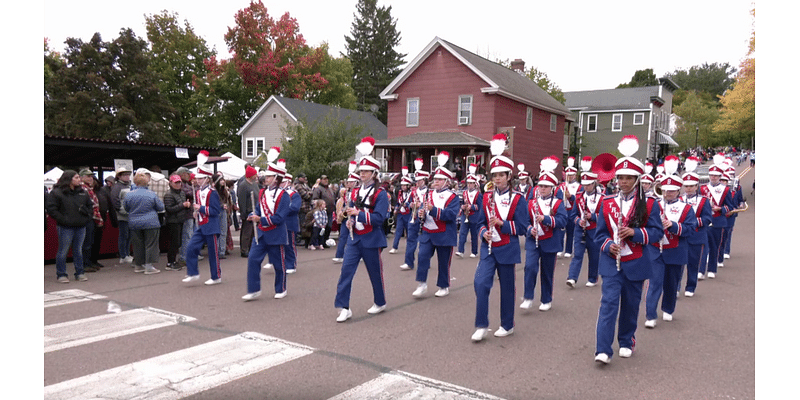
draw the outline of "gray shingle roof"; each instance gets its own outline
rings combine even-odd
[[[584,107],[588,110],[609,110],[632,109],[648,109],[651,100],[651,96],[658,96],[659,90],[659,86],[649,86],[645,87],[641,87],[585,91],[565,92],[566,106],[572,108]]]
[[[413,146],[483,146],[487,147],[491,144],[487,141],[461,131],[445,131],[441,132],[420,132],[413,134],[385,140],[376,140],[376,147]]]
[[[377,139],[385,139],[387,136],[387,127],[371,113],[324,105],[291,98],[287,98],[279,96],[274,96],[276,100],[286,108],[296,119],[305,116],[311,121],[315,121],[324,117],[331,112],[341,120],[349,119],[351,123],[364,124],[364,134],[372,136]]]

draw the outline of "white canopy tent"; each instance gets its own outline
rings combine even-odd
[[[236,156],[230,152],[226,152],[219,157],[228,157],[228,160],[216,163],[216,171],[222,173],[226,180],[237,180],[244,175],[245,169],[247,162]],[[192,173],[196,173],[198,167],[189,168]]]
[[[44,174],[44,185],[47,187],[48,191],[51,190],[55,183],[56,183],[63,173],[63,170],[57,167],[56,167]]]

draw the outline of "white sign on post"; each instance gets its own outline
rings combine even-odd
[[[117,171],[122,167],[124,167],[129,171],[133,171],[133,163],[132,159],[114,159],[114,170]]]
[[[183,158],[187,159],[191,158],[189,156],[188,149],[184,148],[175,148],[175,152],[176,158]]]

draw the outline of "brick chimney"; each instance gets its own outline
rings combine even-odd
[[[523,60],[519,59],[515,59],[515,60],[511,62],[511,69],[517,72],[522,75],[524,74],[524,69],[525,63]]]

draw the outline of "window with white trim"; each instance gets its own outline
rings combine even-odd
[[[245,151],[245,157],[255,157],[259,154],[264,150],[265,140],[264,138],[246,138]]]
[[[406,127],[415,127],[419,125],[419,98],[412,98],[407,100],[407,106]]]
[[[597,114],[593,114],[591,115],[587,115],[587,132],[596,132],[597,130],[597,124],[598,116]]]
[[[550,131],[552,132],[556,132],[557,128],[557,115],[553,114],[551,114],[550,119]]]
[[[526,129],[528,130],[532,130],[533,111],[532,107],[527,107],[526,116]]]
[[[459,101],[458,108],[459,106],[458,121],[458,125],[471,125],[472,119],[472,95],[461,95],[459,97]]]
[[[644,123],[644,113],[634,113],[633,116],[633,125],[643,125]]]
[[[613,114],[612,117],[612,131],[614,132],[618,132],[622,131],[622,128],[623,114]]]

